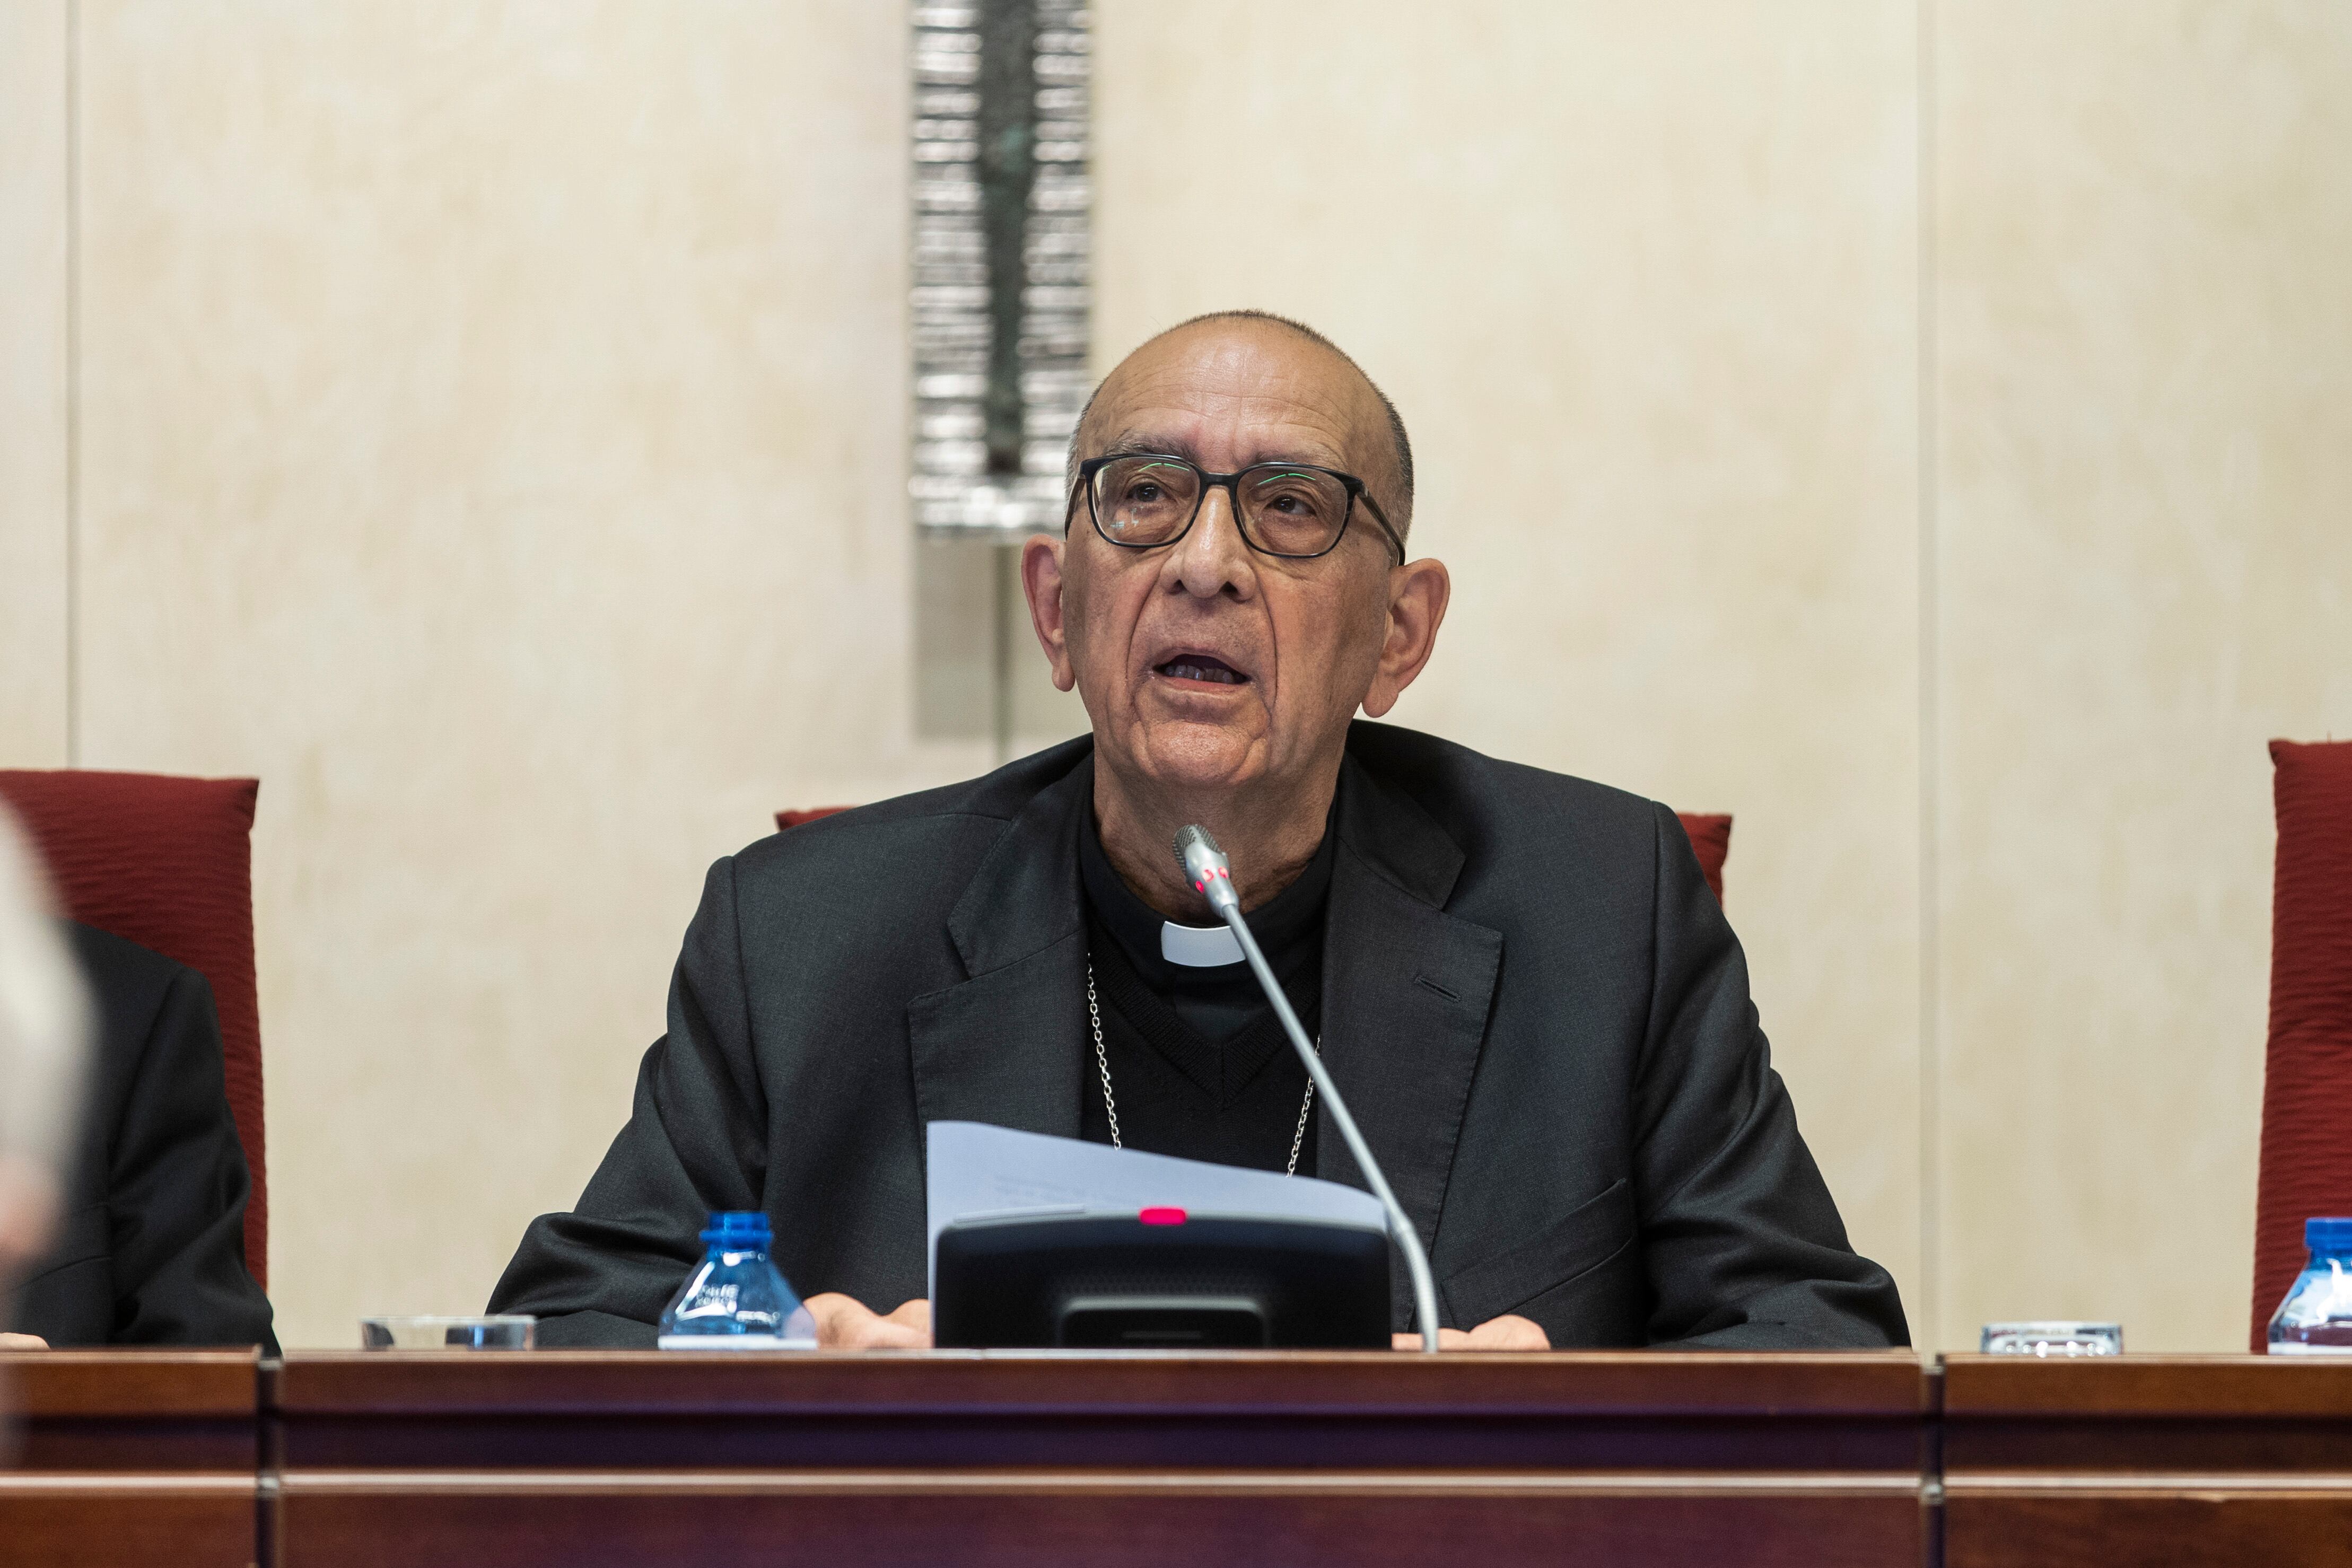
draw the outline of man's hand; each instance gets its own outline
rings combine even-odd
[[[1507,1352],[1543,1351],[1551,1348],[1546,1331],[1530,1320],[1507,1313],[1469,1330],[1441,1329],[1438,1334],[1440,1351]],[[1422,1346],[1422,1336],[1417,1333],[1394,1334],[1393,1346],[1398,1351],[1419,1351]]]
[[[48,1348],[47,1342],[38,1335],[10,1333],[0,1333],[0,1351],[16,1351],[45,1350]]]
[[[48,1243],[59,1205],[56,1180],[45,1167],[24,1156],[0,1149],[0,1286],[20,1282],[16,1276],[42,1254]]]
[[[908,1300],[886,1317],[877,1314],[856,1300],[840,1293],[829,1292],[809,1297],[803,1303],[816,1322],[818,1348],[828,1350],[900,1348],[925,1349],[931,1346],[930,1302],[924,1299]]]

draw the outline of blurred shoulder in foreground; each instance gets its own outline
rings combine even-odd
[[[57,1234],[47,1256],[32,1264],[11,1309],[0,1321],[57,1346],[114,1344],[260,1344],[276,1354],[269,1301],[246,1267],[242,1228],[251,1179],[226,1092],[221,1035],[210,987],[197,972],[129,941],[77,923],[66,927],[74,956],[89,985],[96,1018],[87,1103]]]

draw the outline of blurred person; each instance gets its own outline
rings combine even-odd
[[[1177,828],[1201,822],[1224,845],[1252,926],[1428,1249],[1450,1346],[1493,1349],[1658,1344],[1758,1349],[1904,1344],[1908,1333],[1891,1277],[1853,1251],[1769,1056],[1740,950],[1672,811],[1652,801],[1355,717],[1384,716],[1430,658],[1451,592],[1442,562],[1408,559],[1414,476],[1403,422],[1353,360],[1307,327],[1254,311],[1191,320],[1138,348],[1098,386],[1073,439],[1065,533],[1024,546],[1024,590],[1056,685],[1081,694],[1092,732],[970,782],[856,810],[769,838],[713,866],[671,984],[667,1033],[644,1057],[633,1113],[572,1212],[536,1219],[492,1297],[493,1310],[538,1313],[541,1344],[648,1344],[711,1210],[764,1209],[775,1228],[773,1255],[835,1347],[927,1344],[924,1124],[962,1118],[1223,1163],[1358,1179],[1247,969],[1170,851]]]
[[[11,1330],[0,1345],[17,1349],[116,1344],[258,1345],[276,1354],[269,1302],[246,1266],[242,1227],[251,1178],[226,1097],[222,1039],[209,985],[197,971],[98,928],[35,912],[17,919],[14,949],[31,956],[37,988],[64,986],[87,1049],[61,1058],[68,1082],[18,1099],[15,1072],[6,1071],[11,1121],[21,1121],[27,1146],[37,1147],[48,1222],[16,1249],[11,1294],[0,1318]]]
[[[56,1230],[64,1185],[63,1168],[78,1116],[88,1035],[88,1001],[49,907],[46,883],[11,813],[0,805],[0,1301],[46,1250]],[[39,1339],[10,1332],[12,1316],[0,1311],[0,1349],[36,1347]]]
[[[57,1238],[21,1286],[14,1314],[17,1330],[56,1345],[145,1344],[260,1346],[277,1354],[270,1303],[246,1266],[243,1218],[251,1189],[250,1174],[226,1095],[223,1041],[209,983],[198,972],[139,945],[83,924],[69,923],[65,934],[96,1005],[87,1103]]]

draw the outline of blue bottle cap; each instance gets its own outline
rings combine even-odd
[[[2306,1248],[2314,1252],[2334,1254],[2352,1252],[2352,1218],[2312,1218],[2305,1220],[2305,1234]]]
[[[2335,1254],[2352,1252],[2352,1218],[2310,1218],[2305,1220],[2305,1239],[2307,1249],[2315,1253]]]
[[[719,1211],[712,1214],[709,1228],[700,1233],[699,1239],[708,1247],[717,1247],[732,1251],[766,1251],[772,1242],[772,1233],[767,1215],[761,1211]]]

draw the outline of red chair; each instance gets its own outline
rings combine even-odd
[[[2268,1322],[2304,1262],[2303,1222],[2316,1216],[2352,1216],[2352,741],[2305,745],[2272,742],[2277,830],[2270,1011],[2261,1141],[2251,1348],[2263,1351]]]
[[[214,994],[223,1034],[226,1091],[252,1177],[245,1217],[246,1258],[254,1279],[267,1290],[268,1216],[263,1083],[255,970],[249,838],[257,791],[257,779],[200,779],[109,771],[0,771],[0,797],[16,812],[42,856],[63,911],[72,918],[160,953],[204,975]]]
[[[1730,814],[1707,814],[1676,813],[1688,839],[1708,884],[1721,904],[1724,898],[1723,868],[1727,854],[1733,818]]]
[[[1732,821],[1730,814],[1676,814],[1693,847],[1706,881],[1720,904],[1723,899],[1723,866],[1727,854]],[[774,819],[779,831],[849,809],[845,806],[777,811]]]

